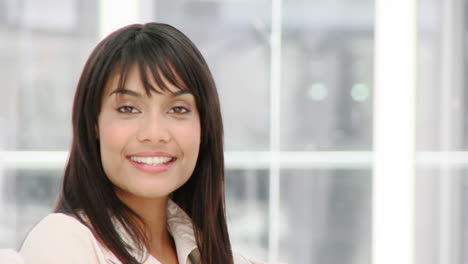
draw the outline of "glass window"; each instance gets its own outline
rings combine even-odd
[[[269,192],[268,185],[269,180],[268,175],[268,170],[262,169],[253,170],[229,169],[227,172],[226,197],[226,201],[228,224],[231,239],[235,250],[246,255],[255,256],[260,259],[266,259],[268,256],[268,205]]]
[[[60,189],[62,171],[45,169],[33,170],[20,169],[10,170],[3,170],[0,175],[0,248],[18,248],[31,228],[46,215],[52,210],[58,197],[58,193]]]
[[[281,176],[281,222],[280,259],[287,259],[289,263],[370,263],[371,249],[370,245],[371,231],[371,170],[283,170]]]
[[[467,99],[465,74],[467,60],[466,55],[467,17],[466,9],[468,2],[461,0],[442,1],[438,0],[422,0],[419,5],[418,60],[418,78],[416,108],[417,112],[416,135],[417,166],[416,175],[416,240],[415,263],[427,264],[466,263],[467,258],[466,233],[467,228],[466,215],[466,177],[467,159],[466,150],[467,144],[466,121]]]
[[[283,1],[282,47],[281,70],[282,75],[281,90],[281,150],[296,151],[372,150],[372,117],[373,47],[373,1],[332,1],[298,1]]]

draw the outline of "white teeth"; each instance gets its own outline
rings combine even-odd
[[[168,162],[172,160],[172,158],[170,157],[136,157],[132,156],[129,158],[133,161],[140,163],[142,163],[154,166],[160,165]]]

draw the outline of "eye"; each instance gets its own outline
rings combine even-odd
[[[181,114],[185,114],[190,112],[190,110],[185,107],[181,106],[177,106],[172,108],[171,107],[170,113]]]
[[[135,108],[131,106],[124,106],[117,108],[117,111],[121,113],[138,113],[139,111]]]

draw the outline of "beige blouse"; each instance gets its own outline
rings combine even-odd
[[[105,247],[98,242],[90,230],[75,218],[61,213],[54,213],[48,215],[34,227],[27,237],[20,251],[25,263],[46,264],[121,264],[117,257]],[[175,242],[179,264],[200,264],[199,253],[195,239],[191,221],[188,215],[173,201],[169,201],[167,215],[167,227]],[[261,262],[250,260],[240,255],[234,254],[234,264],[261,264]],[[156,258],[147,253],[148,257],[143,264],[161,264]],[[122,229],[117,226],[117,231],[120,232],[125,240],[125,234]],[[134,257],[142,259],[140,255]]]

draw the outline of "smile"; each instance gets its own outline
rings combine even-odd
[[[170,169],[174,164],[177,158],[169,155],[165,153],[140,153],[139,156],[127,156],[128,159],[133,166],[137,169],[145,173],[151,174],[160,173],[164,172]]]
[[[140,157],[130,156],[129,159],[135,162],[149,165],[154,166],[156,166],[168,163],[175,160],[175,158],[171,157]]]

